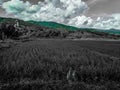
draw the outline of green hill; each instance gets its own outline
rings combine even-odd
[[[37,24],[37,25],[49,27],[54,28],[62,28],[70,30],[79,30],[81,28],[77,28],[75,27],[69,26],[62,24],[54,22],[50,22],[42,21],[36,22],[38,21],[29,21],[29,23]]]
[[[50,22],[40,21],[28,21],[28,22],[33,24],[47,27],[54,28],[61,28],[69,30],[79,30],[83,31],[96,32],[101,32],[111,34],[116,34],[120,35],[120,30],[113,29],[105,30],[100,29],[88,28],[79,28],[71,26],[69,26],[62,24],[54,22]]]
[[[22,27],[23,26],[34,26],[34,27],[38,26],[39,28],[39,26],[43,27],[47,27],[55,29],[61,29],[73,31],[79,31],[77,30],[83,31],[94,32],[98,33],[96,32],[100,32],[110,34],[115,34],[120,35],[120,30],[113,29],[105,30],[100,29],[86,28],[79,28],[75,27],[62,24],[54,22],[40,21],[27,21],[19,20],[17,19],[19,21]],[[12,24],[16,22],[15,21],[16,19],[11,18],[6,18],[0,17],[0,23],[4,22],[8,22]]]

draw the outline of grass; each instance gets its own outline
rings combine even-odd
[[[120,49],[116,44],[120,45],[119,44],[115,42],[93,42],[90,45],[91,41],[79,41],[59,40],[37,40],[33,41],[25,42],[0,52],[0,82],[2,83],[1,88],[4,90],[39,90],[37,89],[44,90],[75,90],[119,90],[120,88],[120,60],[119,55],[117,55],[109,53],[110,50],[114,52],[114,53],[118,53]],[[76,71],[76,75],[77,81],[73,83],[75,84],[69,85],[67,80],[66,77],[70,67],[74,67]],[[112,48],[105,46],[108,43],[108,44],[113,43],[117,46]],[[117,51],[113,49],[118,48],[118,51]],[[86,46],[88,45],[92,47],[90,47]]]

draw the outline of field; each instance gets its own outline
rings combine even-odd
[[[8,49],[0,50],[0,90],[120,90],[120,42],[118,41],[89,41],[61,40],[47,40],[41,39],[43,40],[36,40],[19,43],[18,45],[12,46],[12,47]],[[68,79],[66,78],[69,71],[71,67],[73,68],[76,73],[75,74],[75,80],[70,84]]]

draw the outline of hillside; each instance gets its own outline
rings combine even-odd
[[[15,39],[15,38],[18,39],[30,38],[34,37],[41,38],[57,38],[74,39],[88,39],[92,38],[97,39],[95,38],[100,39],[119,39],[120,37],[120,30],[113,30],[115,29],[107,30],[103,30],[87,28],[78,28],[74,27],[61,24],[53,22],[45,22],[29,21],[25,21],[11,18],[0,18],[0,27],[1,33],[4,32],[6,36],[11,38],[11,37]],[[19,27],[15,28],[14,27],[15,21],[17,20],[19,23]],[[1,37],[2,33],[0,36]]]
[[[75,30],[83,31],[94,32],[101,32],[111,34],[118,34],[119,35],[120,34],[120,30],[113,29],[105,30],[101,29],[87,28],[79,28],[71,26],[69,26],[62,24],[54,22],[50,22],[40,21],[29,21],[27,22],[32,23],[36,25],[44,26],[54,28],[56,29],[57,28],[65,29],[74,31]]]

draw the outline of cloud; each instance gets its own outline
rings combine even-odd
[[[94,19],[90,27],[94,28],[105,29],[120,29],[120,14],[114,14],[110,15],[101,17],[98,17],[95,21]]]
[[[97,19],[93,19],[84,15],[87,10],[89,10],[89,9],[88,5],[84,2],[80,0],[46,0],[43,2],[38,2],[38,4],[34,5],[33,5],[28,1],[25,2],[21,0],[13,0],[5,2],[2,4],[2,8],[4,8],[8,14],[12,14],[16,17],[24,20],[28,20],[43,21],[52,21],[65,24],[74,26],[79,27],[84,27],[108,29],[113,28],[120,29],[120,14],[107,15],[98,17]]]
[[[72,19],[71,18],[71,22],[70,20],[68,24],[73,26],[80,27],[92,28],[103,29],[120,29],[120,14],[113,14],[111,15],[98,17],[97,19],[93,19],[89,17],[83,16],[85,15],[81,16],[78,16]]]
[[[10,0],[12,1],[5,2],[2,6],[6,11],[7,13],[11,13],[15,15],[16,17],[21,18],[25,20],[37,20],[48,21],[52,21],[65,22],[70,19],[74,17],[82,14],[87,10],[88,10],[88,8],[87,4],[83,2],[80,0],[75,0],[77,1],[71,0],[45,0],[45,2],[38,2],[38,4],[37,5],[33,5],[29,2],[24,2],[20,0]]]
[[[26,8],[30,6],[30,3],[28,2],[24,3],[23,1],[17,0],[10,0],[12,1],[4,2],[2,5],[2,6],[6,11],[6,12],[11,14],[11,13],[15,15],[20,13],[24,11],[25,11]]]
[[[70,20],[68,23],[70,25],[78,27],[87,27],[91,25],[93,21],[92,18],[84,16],[83,14],[82,16],[78,16]]]

